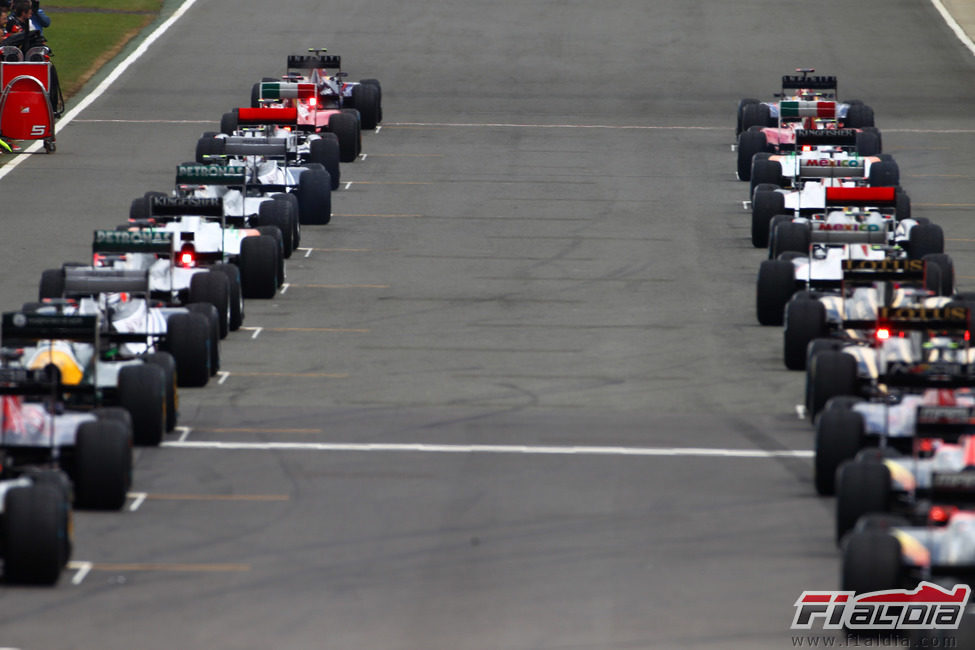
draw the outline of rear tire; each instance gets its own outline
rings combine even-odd
[[[912,259],[924,259],[927,255],[940,254],[944,252],[944,235],[943,230],[938,224],[919,224],[910,229],[908,245],[909,252]]]
[[[220,338],[225,338],[229,332],[231,303],[229,278],[224,274],[211,271],[193,274],[190,280],[188,303],[209,303],[215,307],[218,319],[219,333]]]
[[[840,543],[845,535],[852,530],[861,516],[874,513],[884,513],[889,511],[890,499],[890,471],[882,462],[870,460],[842,463],[836,475],[836,542]]]
[[[214,376],[220,370],[220,350],[219,345],[220,337],[219,332],[218,315],[215,308],[211,303],[205,302],[189,303],[186,307],[191,314],[198,314],[204,317],[208,323],[209,331],[208,341],[209,359],[209,376]]]
[[[165,374],[162,368],[148,364],[126,366],[121,369],[118,376],[117,397],[119,405],[128,410],[132,418],[134,444],[141,446],[158,446],[162,439],[167,423]]]
[[[178,313],[170,316],[167,322],[167,349],[176,362],[178,383],[179,387],[201,387],[207,384],[211,375],[211,362],[212,354],[210,349],[211,323],[207,317],[198,313]]]
[[[333,191],[339,188],[341,176],[340,163],[340,146],[337,136],[333,133],[326,132],[321,134],[322,138],[311,141],[310,148],[309,161],[321,164],[330,175],[330,186]]]
[[[318,170],[306,170],[300,175],[297,193],[300,209],[300,220],[302,225],[325,225],[329,223],[331,218],[331,182],[327,172]]]
[[[853,591],[859,594],[901,588],[901,563],[902,551],[900,541],[888,532],[873,530],[864,530],[851,534],[842,548],[841,587],[844,591]],[[939,645],[926,646],[919,644],[915,647],[939,647]]]
[[[280,233],[282,242],[282,253],[284,258],[290,258],[295,248],[293,239],[294,235],[294,229],[290,220],[289,205],[281,201],[270,200],[262,202],[259,207],[259,222],[261,227],[276,227]]]
[[[763,325],[782,325],[785,306],[795,291],[795,267],[791,262],[778,260],[766,260],[761,263],[758,276],[756,301],[758,322]]]
[[[781,162],[774,160],[764,159],[760,157],[753,158],[750,179],[750,194],[753,195],[755,187],[759,184],[764,183],[769,183],[779,185],[783,185],[782,169]]]
[[[816,424],[814,471],[814,481],[817,493],[823,496],[834,495],[836,490],[836,474],[841,464],[853,460],[864,445],[864,426],[863,417],[856,411],[840,408],[828,408],[823,411]]]
[[[278,244],[272,237],[262,235],[247,237],[242,240],[239,264],[243,294],[245,298],[266,299],[274,298],[278,285],[278,262],[277,258]]]
[[[227,276],[229,289],[229,316],[228,327],[230,331],[236,331],[241,327],[244,316],[244,306],[241,282],[240,271],[236,265],[223,263],[218,263],[211,267],[210,272],[217,273],[222,273]]]
[[[752,216],[751,237],[753,246],[757,248],[763,248],[769,245],[770,222],[773,217],[785,213],[785,198],[782,192],[755,190],[752,200]]]
[[[374,130],[378,124],[379,120],[379,90],[374,86],[360,84],[353,87],[353,99],[355,108],[360,112],[361,120],[361,128],[367,130]]]
[[[97,420],[83,423],[78,427],[75,449],[75,458],[73,475],[75,491],[75,503],[78,508],[98,510],[120,510],[124,504],[132,481],[132,435],[121,422],[114,420]]]
[[[64,287],[64,274],[63,269],[48,269],[43,271],[40,279],[38,295],[39,300],[43,302],[46,299],[55,299],[63,297]]]
[[[772,239],[771,257],[776,260],[782,254],[788,252],[795,252],[804,255],[809,255],[810,237],[810,230],[808,224],[788,221],[776,225],[776,229]]]
[[[895,161],[891,160],[882,160],[882,161],[871,164],[869,170],[868,179],[870,187],[887,187],[899,185],[899,167]]]
[[[857,363],[855,357],[840,351],[827,350],[817,354],[812,360],[812,366],[809,370],[811,385],[810,405],[813,416],[817,415],[823,408],[828,400],[836,396],[857,394]]]
[[[65,549],[70,548],[70,507],[61,491],[52,485],[34,485],[27,487],[14,487],[5,494],[2,532],[3,576],[8,583],[54,585],[58,580],[62,569],[67,562],[68,556]]]
[[[154,352],[143,356],[143,362],[160,367],[164,373],[164,377],[166,408],[166,419],[165,428],[166,432],[172,432],[178,424],[178,376],[175,359],[169,352]],[[129,418],[129,427],[132,427],[131,418]],[[121,410],[128,416],[128,412],[121,408]]]
[[[329,118],[328,127],[328,131],[336,135],[339,143],[340,151],[340,158],[341,162],[349,163],[355,161],[358,154],[358,131],[359,127],[358,122],[353,115],[346,113],[336,113]]]
[[[826,309],[820,301],[811,299],[794,299],[789,301],[785,308],[784,349],[784,359],[786,367],[791,370],[804,370],[806,366],[806,358],[808,345],[815,339],[827,336]]]
[[[222,115],[220,123],[220,132],[229,135],[233,135],[237,128],[238,124],[238,117],[236,112],[229,112]]]

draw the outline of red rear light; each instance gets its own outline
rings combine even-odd
[[[876,332],[876,338],[879,340],[886,340],[890,338],[890,330],[887,328],[878,328]]]
[[[947,523],[956,510],[954,507],[934,506],[929,512],[929,520],[934,523],[941,523],[939,524]]]
[[[917,447],[919,454],[925,455],[925,454],[929,455],[934,449],[934,444],[933,440],[928,438],[924,438],[919,441]]]
[[[309,100],[309,105],[312,106],[316,106],[317,104],[317,98],[315,97],[311,97]]]
[[[802,147],[802,151],[807,152],[813,151],[812,150],[812,146],[810,145],[803,145]]]
[[[178,255],[177,264],[182,267],[195,267],[195,250],[192,244],[185,244],[181,249]]]

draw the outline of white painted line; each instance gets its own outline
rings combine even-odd
[[[945,7],[941,0],[931,0],[933,5],[959,40],[975,55],[975,44]]]
[[[226,381],[230,375],[230,373],[226,371],[218,371],[219,378],[218,385],[223,385]],[[191,444],[190,442],[185,444]]]
[[[807,414],[807,410],[805,405],[801,404],[795,405],[795,410],[797,414],[798,419],[804,420]]]
[[[134,63],[146,53],[151,45],[157,40],[190,8],[195,4],[196,0],[185,0],[182,4],[167,20],[162,23],[131,53],[122,61],[85,97],[59,120],[56,127],[57,132],[62,130],[83,111],[106,92],[111,85]],[[0,179],[6,176],[28,157],[19,155],[0,169]],[[23,153],[31,153],[38,150],[42,145],[42,141],[37,140],[25,149]]]
[[[345,184],[345,189],[347,190],[352,186],[353,182],[350,181]]]
[[[181,433],[178,439],[181,442],[186,441],[192,430],[192,427],[180,426],[176,426],[175,430]]]
[[[280,290],[280,294],[283,295],[285,294],[290,286],[290,284],[288,283],[284,283],[281,288]]]
[[[543,129],[547,128],[578,129],[640,130],[696,130],[711,131],[726,130],[726,126],[668,126],[634,125],[575,124],[534,124],[512,123],[472,123],[420,122],[404,122],[400,123],[388,123],[389,126],[445,127],[474,127],[497,128],[536,128]]]
[[[68,569],[72,570],[76,570],[76,574],[72,578],[71,583],[74,585],[80,585],[87,575],[89,574],[93,567],[93,563],[85,561],[73,561],[68,563]]]
[[[259,334],[263,331],[263,327],[257,327],[255,328],[247,328],[249,329],[253,329],[254,331],[252,336],[252,340],[258,338]]]
[[[751,203],[753,203],[749,200],[743,200],[742,203],[743,210],[748,211],[751,209]]]
[[[375,129],[375,133],[378,134],[379,134],[382,128],[382,126],[381,125],[377,125]]]
[[[733,152],[737,151],[737,144],[734,144],[734,143],[730,145],[732,153]]]
[[[477,453],[549,455],[636,456],[693,457],[748,458],[812,458],[813,450],[781,450],[775,451],[740,449],[616,447],[610,446],[539,446],[517,445],[461,445],[410,443],[349,443],[241,442],[193,441],[189,442],[163,442],[161,446],[190,449],[245,450],[286,450],[319,451],[451,453]]]
[[[360,160],[365,161],[368,155],[369,154],[363,153],[359,155]]]
[[[312,248],[307,248],[304,257],[306,258],[310,257],[311,253],[315,250]]]
[[[204,120],[172,119],[170,120],[156,119],[77,119],[76,122],[81,123],[125,123],[148,124],[197,124],[204,125],[213,124],[214,120]]]
[[[133,501],[129,508],[129,512],[134,512],[138,510],[147,498],[147,492],[130,492],[126,497],[133,499]]]

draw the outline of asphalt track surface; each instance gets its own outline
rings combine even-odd
[[[130,199],[149,189],[169,189],[176,163],[192,158],[194,140],[227,110],[246,101],[252,82],[281,71],[286,54],[321,44],[342,55],[352,78],[377,77],[383,82],[385,126],[363,138],[366,159],[344,167],[331,226],[304,229],[301,250],[288,264],[288,290],[273,301],[247,303],[246,328],[223,343],[224,383],[181,393],[181,430],[164,449],[139,450],[133,499],[124,513],[76,515],[75,563],[56,589],[0,589],[0,645],[22,648],[361,648],[366,649],[789,648],[792,605],[801,590],[837,587],[838,559],[832,543],[832,503],[813,496],[810,460],[779,452],[811,449],[810,426],[795,416],[803,379],[781,366],[781,332],[754,323],[754,280],[761,255],[749,246],[745,186],[734,177],[733,119],[739,96],[770,97],[781,74],[801,65],[840,75],[841,95],[873,104],[886,149],[897,157],[916,212],[944,225],[961,284],[975,287],[973,61],[926,1],[801,2],[646,0],[611,2],[287,2],[285,10],[249,0],[199,2],[100,99],[58,136],[58,153],[33,157],[3,179],[0,299],[10,309],[33,297],[41,269],[87,256],[91,230],[124,221]],[[737,449],[760,457],[669,455],[672,448]],[[413,449],[311,447],[310,443],[455,445]],[[246,450],[192,446],[212,442],[262,444]],[[552,446],[621,448],[549,455]]]

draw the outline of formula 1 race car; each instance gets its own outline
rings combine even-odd
[[[897,514],[913,522],[924,523],[931,518],[934,505],[942,508],[941,517],[955,505],[970,503],[975,497],[975,408],[975,399],[970,390],[943,391],[940,397],[917,406],[915,422],[916,436],[912,452],[904,455],[891,447],[863,449],[854,459],[843,462],[836,473],[836,538],[839,543],[864,515],[883,513]]]
[[[22,366],[30,370],[56,369],[59,376],[59,399],[67,408],[87,410],[109,406],[122,407],[130,416],[133,442],[138,445],[155,446],[161,442],[164,432],[176,426],[175,363],[168,354],[148,354],[136,359],[116,361],[117,345],[108,337],[103,337],[104,328],[99,314],[62,314],[61,305],[40,306],[29,302],[23,312],[12,312],[4,316],[2,334],[4,346],[22,350]]]
[[[338,137],[333,132],[315,132],[314,127],[298,124],[298,112],[296,108],[271,107],[267,108],[237,108],[223,120],[223,127],[229,131],[222,134],[204,133],[197,143],[196,163],[222,162],[229,156],[227,146],[231,144],[231,152],[240,140],[236,138],[232,140],[222,136],[244,136],[252,139],[242,141],[252,147],[257,144],[284,143],[284,152],[268,147],[266,157],[278,159],[286,166],[308,167],[316,163],[322,165],[329,174],[333,191],[338,189],[341,177],[340,164],[341,155]]]
[[[871,396],[886,388],[894,387],[917,390],[933,387],[940,388],[975,385],[975,359],[970,348],[969,309],[965,301],[935,299],[930,302],[879,308],[871,339],[815,339],[809,346],[807,361],[807,408],[814,417],[834,396]],[[865,330],[870,327],[866,321],[853,326]]]
[[[377,79],[364,79],[359,82],[347,81],[348,74],[341,71],[341,57],[337,55],[327,55],[324,48],[310,48],[307,55],[289,55],[287,61],[287,72],[283,78],[289,82],[310,82],[316,90],[314,107],[320,106],[327,109],[355,109],[361,117],[361,129],[372,130],[376,128],[383,118],[381,85]],[[291,98],[273,97],[273,91],[267,93],[256,83],[252,89],[251,100],[251,107],[258,107],[265,101],[278,101]],[[273,78],[265,78],[262,83],[278,81]]]
[[[223,143],[209,146],[222,150],[221,155],[207,154],[201,157],[211,162],[203,163],[186,162],[178,166],[175,196],[186,198],[221,198],[224,202],[226,216],[246,219],[260,214],[260,204],[275,198],[288,201],[292,205],[284,219],[296,219],[290,226],[293,233],[289,235],[287,226],[282,227],[282,234],[293,241],[285,252],[288,257],[300,238],[300,225],[327,225],[331,218],[331,177],[323,164],[308,161],[298,165],[290,164],[288,140],[281,138],[232,137],[212,139]],[[133,207],[132,218],[139,218]],[[147,205],[141,208],[144,217]]]
[[[117,364],[139,362],[150,354],[171,358],[177,385],[185,387],[204,386],[219,369],[219,317],[217,308],[211,301],[184,302],[151,300],[151,283],[149,269],[128,269],[103,266],[89,267],[67,265],[61,268],[44,271],[40,287],[41,303],[34,308],[40,313],[98,314],[102,325],[101,339],[112,351],[98,362],[103,376],[107,377]],[[201,274],[191,293],[197,298],[213,287],[206,281],[215,280],[218,294],[226,283],[222,275]],[[172,422],[166,426],[168,431],[175,427],[176,403],[175,388],[167,384],[167,411]],[[96,243],[105,240],[104,234],[117,231],[95,231]],[[226,311],[226,291],[222,290],[223,306]],[[165,358],[165,365],[170,366],[170,358]]]
[[[772,245],[777,258],[761,262],[757,281],[756,304],[757,320],[764,325],[780,325],[783,321],[785,307],[797,290],[826,289],[836,290],[842,286],[844,262],[848,260],[867,260],[879,263],[884,260],[924,259],[939,267],[940,294],[949,294],[953,291],[954,273],[950,258],[943,256],[944,237],[940,227],[929,223],[923,224],[909,218],[898,223],[877,211],[832,211],[822,220],[817,219],[794,224],[790,217],[783,217],[787,222],[775,224]]]
[[[74,488],[55,477],[47,477],[54,485],[61,484],[65,497],[73,497],[77,507],[100,509],[120,509],[131,485],[133,428],[131,410],[119,409],[78,410],[65,395],[76,388],[67,384],[71,378],[61,371],[60,352],[52,341],[34,341],[37,346],[32,352],[8,349],[0,375],[0,393],[3,404],[3,424],[0,441],[5,460],[2,471],[23,474],[17,467],[38,466],[52,470],[63,469],[72,480]],[[85,336],[95,337],[98,319],[87,316],[67,316],[20,312],[6,312],[2,322],[4,344],[58,333],[75,340]],[[38,353],[47,357],[43,368],[36,364]]]

